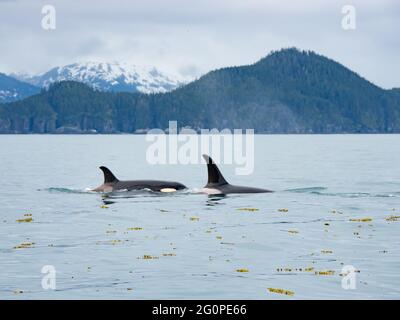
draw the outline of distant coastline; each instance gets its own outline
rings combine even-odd
[[[213,71],[194,81],[169,92],[149,94],[143,93],[111,92],[100,91],[80,82],[66,81],[55,83],[47,89],[42,89],[40,93],[21,100],[0,105],[0,134],[145,134],[148,128],[167,129],[169,121],[177,121],[179,125],[198,131],[203,128],[230,129],[253,129],[256,134],[360,134],[400,133],[400,89],[385,90],[377,86],[335,61],[310,51],[302,51],[292,48],[273,52],[253,65],[225,68]]]

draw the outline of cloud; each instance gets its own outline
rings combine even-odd
[[[398,78],[400,66],[397,62],[400,43],[397,33],[400,28],[400,6],[398,0],[352,0],[357,12],[357,30],[345,31],[341,28],[341,9],[348,1],[302,0],[295,1],[289,0],[274,1],[264,0],[118,0],[111,1],[101,0],[71,1],[51,0],[57,11],[57,28],[53,31],[46,31],[41,28],[41,9],[48,1],[17,0],[0,1],[0,50],[2,54],[0,72],[41,72],[57,65],[90,59],[120,61],[141,65],[153,65],[163,70],[193,76],[197,76],[212,69],[226,66],[253,63],[271,51],[284,47],[295,46],[304,49],[311,49],[337,60],[375,83],[384,87],[400,86]]]

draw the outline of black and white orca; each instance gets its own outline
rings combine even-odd
[[[202,190],[202,192],[206,193],[210,195],[223,194],[232,194],[255,193],[269,193],[274,191],[264,189],[251,187],[241,186],[232,185],[227,182],[221,173],[217,166],[213,161],[212,158],[207,155],[202,155],[207,164],[208,174],[208,182]]]
[[[178,182],[157,180],[133,180],[121,181],[115,177],[115,176],[107,167],[101,166],[100,168],[104,175],[104,183],[98,187],[92,190],[98,192],[111,192],[119,190],[124,190],[128,191],[135,190],[143,190],[147,189],[152,191],[161,192],[174,192],[178,190],[182,190],[187,188],[186,186]]]

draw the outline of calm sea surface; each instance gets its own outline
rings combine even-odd
[[[247,177],[234,175],[234,165],[221,165],[221,170],[230,183],[268,188],[277,191],[271,194],[234,195],[223,198],[212,198],[194,192],[206,184],[206,165],[148,165],[145,155],[148,144],[143,136],[124,135],[102,136],[72,136],[2,135],[0,139],[1,182],[0,189],[0,299],[137,299],[141,298],[182,299],[222,298],[227,299],[294,299],[298,298],[337,299],[375,298],[382,299],[400,299],[400,135],[285,135],[257,136],[255,142],[255,172]],[[115,194],[107,197],[85,191],[102,183],[101,165],[106,165],[121,179],[158,179],[175,180],[185,184],[191,189],[184,193],[156,195],[148,192]],[[56,273],[56,290],[43,290],[41,269],[46,265],[54,266]],[[342,289],[342,268],[349,265],[355,267],[355,290]],[[293,295],[270,292],[268,288],[289,290]]]

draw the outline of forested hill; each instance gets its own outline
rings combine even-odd
[[[96,91],[83,84],[74,82],[63,82],[55,84],[48,90],[24,100],[6,104],[0,106],[0,133],[100,132],[98,133],[133,132],[151,128],[167,128],[169,120],[177,120],[180,127],[189,126],[195,129],[206,128],[253,128],[259,133],[381,133],[400,132],[400,98],[399,89],[384,90],[376,86],[340,64],[316,53],[294,49],[285,49],[271,54],[252,65],[226,68],[213,71],[193,82],[174,91],[165,94],[115,93]]]

